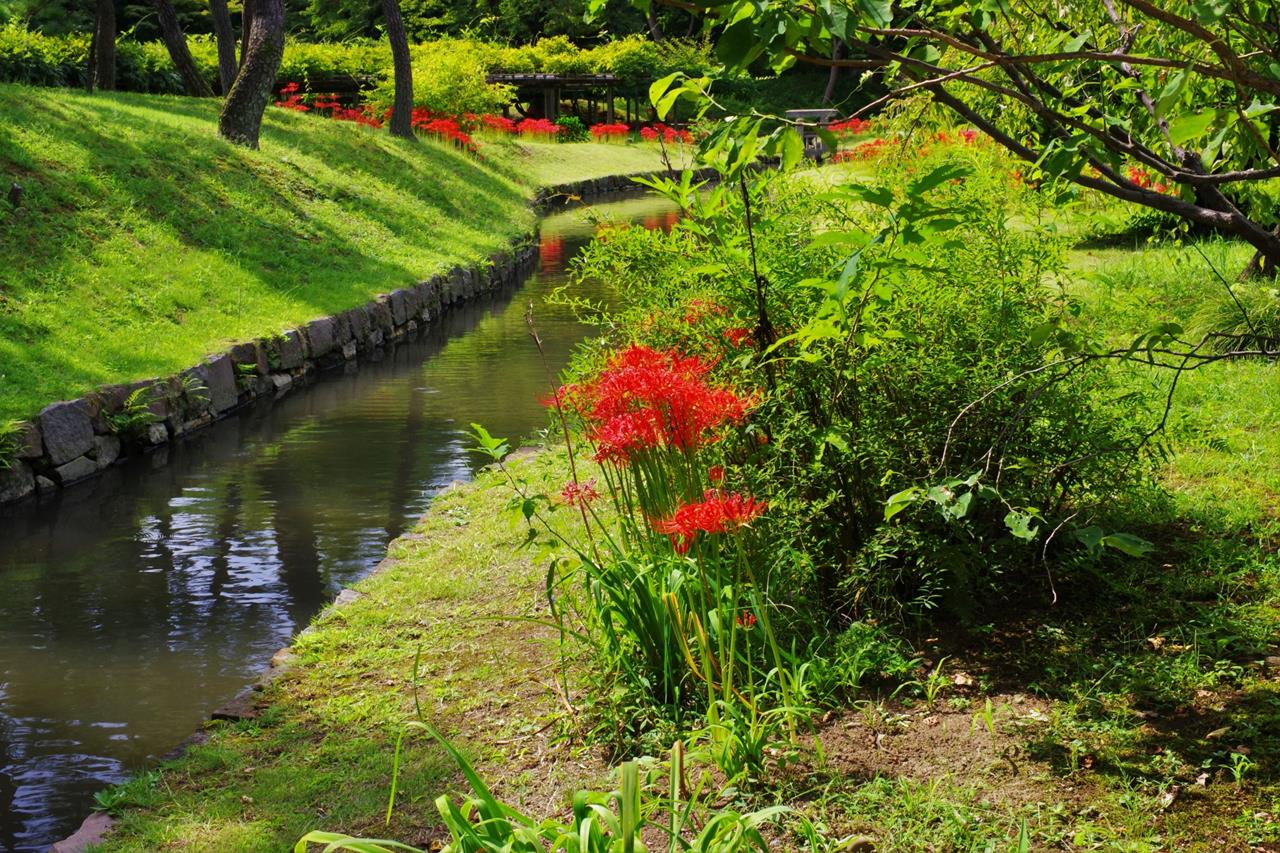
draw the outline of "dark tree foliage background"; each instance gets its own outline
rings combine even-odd
[[[564,35],[581,44],[592,44],[623,35],[650,32],[644,15],[625,0],[610,0],[601,19],[589,24],[583,22],[585,0],[402,0],[402,15],[410,41],[465,34],[509,43],[527,43],[549,36]],[[286,0],[286,24],[291,37],[303,40],[340,40],[383,37],[382,0]],[[94,6],[79,0],[0,0],[0,21],[19,21],[36,30],[55,35],[93,30]],[[161,34],[153,2],[115,2],[119,32],[141,41],[159,40]],[[214,27],[207,0],[172,0],[182,28],[187,35],[212,34]],[[689,32],[691,17],[681,9],[661,9],[656,15],[661,32],[671,36],[682,36]],[[243,0],[229,0],[229,8],[238,33]]]

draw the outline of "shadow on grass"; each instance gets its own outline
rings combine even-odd
[[[989,624],[945,630],[940,651],[979,674],[990,690],[1005,693],[1031,692],[1056,701],[1049,724],[1027,744],[1028,753],[1066,774],[1087,770],[1110,777],[1119,785],[1141,780],[1192,788],[1200,784],[1235,780],[1238,775],[1264,787],[1280,783],[1280,684],[1274,667],[1280,609],[1280,562],[1276,553],[1278,531],[1271,527],[1243,531],[1215,518],[1174,519],[1167,507],[1147,515],[1165,521],[1130,527],[1158,546],[1150,559],[1081,560],[1055,571],[1060,604],[1050,607],[1043,577],[988,613]]]
[[[140,338],[173,333],[208,352],[226,342],[229,328],[241,328],[240,290],[247,290],[265,315],[249,318],[262,335],[276,330],[282,323],[337,312],[364,302],[375,293],[412,283],[464,259],[488,255],[521,229],[522,197],[511,181],[461,152],[432,143],[408,144],[370,130],[313,117],[269,111],[262,150],[254,153],[215,139],[217,103],[172,97],[98,96],[0,86],[0,105],[9,121],[0,131],[0,175],[20,180],[26,189],[23,207],[9,217],[0,264],[19,273],[0,286],[0,320],[10,392],[0,396],[0,416],[30,413],[12,410],[23,403],[31,408],[106,381],[113,367],[135,363]],[[94,312],[93,298],[110,303],[90,354],[56,318]],[[173,271],[156,267],[156,253],[170,239],[177,245]],[[199,308],[201,321],[184,324],[185,315]],[[131,261],[141,264],[135,280],[126,272]],[[177,367],[158,364],[141,375]],[[114,281],[84,281],[103,274]],[[235,288],[224,281],[234,272]]]

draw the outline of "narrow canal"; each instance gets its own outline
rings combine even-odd
[[[418,337],[352,372],[334,371],[274,406],[246,410],[159,456],[132,461],[53,500],[0,509],[0,852],[39,851],[72,831],[93,806],[93,792],[146,766],[200,728],[208,713],[240,691],[334,594],[372,570],[390,540],[407,530],[441,488],[470,476],[478,462],[466,451],[468,424],[480,422],[498,436],[524,437],[547,423],[537,397],[546,392],[546,378],[522,319],[532,301],[549,357],[557,369],[588,330],[542,297],[566,281],[565,265],[591,238],[595,228],[580,209],[543,219],[539,270],[514,293],[460,307]],[[676,213],[664,200],[642,197],[593,205],[595,215],[669,228]]]

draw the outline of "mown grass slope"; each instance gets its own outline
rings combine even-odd
[[[353,124],[268,108],[260,151],[239,149],[215,137],[218,101],[142,95],[89,95],[71,91],[0,84],[0,191],[16,180],[24,189],[18,210],[0,199],[0,421],[31,416],[49,402],[82,394],[100,384],[177,372],[222,347],[362,303],[374,295],[494,252],[534,223],[526,202],[535,185],[661,167],[656,149],[580,144],[566,160],[551,146],[486,143],[481,159],[429,140],[414,145]]]

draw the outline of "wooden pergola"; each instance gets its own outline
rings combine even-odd
[[[559,115],[560,102],[567,94],[576,99],[585,95],[588,101],[588,121],[594,119],[596,99],[603,95],[605,121],[612,124],[615,120],[614,93],[619,80],[616,76],[609,74],[567,74],[494,72],[487,76],[488,83],[511,85],[516,89],[517,109],[523,116],[535,112],[541,106],[542,117],[554,121]],[[518,102],[527,102],[531,108],[527,111],[521,108]],[[630,118],[630,99],[628,99],[628,118]]]

